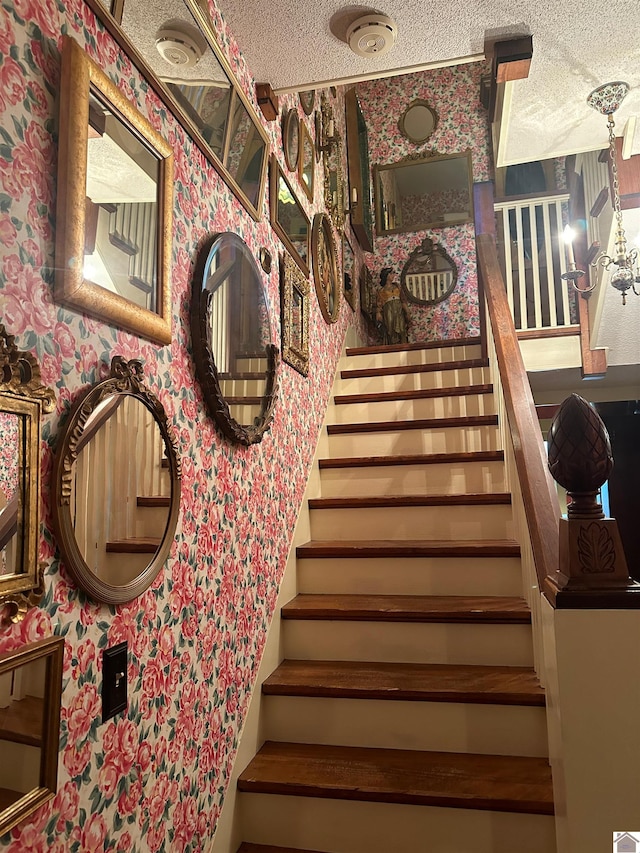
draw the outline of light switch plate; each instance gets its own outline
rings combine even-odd
[[[103,650],[102,713],[102,723],[106,721],[127,708],[127,662],[128,656],[127,641]]]

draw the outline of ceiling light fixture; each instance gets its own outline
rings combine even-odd
[[[599,87],[592,91],[587,99],[587,104],[594,109],[607,117],[607,125],[609,132],[609,149],[613,190],[614,211],[616,220],[615,253],[613,257],[605,253],[600,254],[592,264],[593,267],[602,266],[606,271],[615,266],[611,279],[611,285],[621,292],[623,305],[626,305],[626,293],[630,289],[639,297],[640,291],[636,289],[636,284],[640,284],[640,271],[638,267],[639,253],[637,248],[627,251],[627,241],[623,225],[620,200],[613,114],[616,112],[629,91],[629,85],[621,81],[615,81]]]

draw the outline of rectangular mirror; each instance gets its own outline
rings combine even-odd
[[[85,0],[168,107],[254,219],[261,218],[268,158],[268,137],[249,100],[237,82],[226,58],[218,46],[206,6],[196,0],[163,0],[162,4],[149,0],[118,0],[121,16],[112,5],[112,15],[105,14],[105,3],[100,0]]]
[[[376,229],[379,236],[395,233],[412,232],[433,228],[464,224],[473,220],[472,168],[471,151],[460,154],[427,156],[374,167],[374,180],[376,203]]]
[[[304,376],[308,376],[309,358],[309,342],[308,338],[309,316],[309,297],[310,289],[309,282],[291,256],[285,253],[282,258],[280,267],[281,281],[282,327],[282,358]]]
[[[306,277],[309,273],[310,233],[310,222],[303,208],[295,195],[276,158],[272,154],[270,178],[270,204],[271,224],[302,270]]]
[[[299,176],[300,182],[305,193],[310,200],[313,200],[314,188],[314,178],[315,150],[313,141],[305,123],[301,121],[300,126]]]
[[[356,306],[355,283],[357,279],[356,270],[356,260],[354,252],[350,242],[345,233],[343,236],[343,247],[342,245],[343,260],[342,264],[343,268],[343,287],[345,298],[349,305],[354,311]]]
[[[57,789],[57,773],[64,639],[56,636],[37,641],[13,651],[0,655],[0,835],[4,834],[54,796]]]
[[[55,299],[61,303],[164,345],[171,342],[170,272],[172,240],[173,175],[173,150],[71,37],[64,37],[62,60],[58,179]]]
[[[364,251],[373,253],[373,223],[371,179],[367,128],[354,87],[345,93],[345,102],[347,141],[347,151],[351,226],[356,238]]]

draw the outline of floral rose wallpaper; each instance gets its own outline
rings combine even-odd
[[[309,379],[282,363],[279,401],[271,428],[261,444],[245,448],[224,441],[206,412],[193,369],[189,328],[190,281],[197,250],[209,233],[230,230],[243,236],[256,257],[264,245],[276,260],[282,248],[270,226],[266,199],[259,223],[252,219],[82,0],[0,0],[0,318],[22,349],[32,350],[41,364],[43,380],[57,391],[57,411],[43,421],[41,558],[46,564],[44,599],[23,621],[0,632],[0,652],[54,632],[65,636],[65,647],[58,793],[54,799],[0,840],[3,851],[43,853],[153,853],[206,851],[215,828],[276,598],[315,445],[346,329],[356,315],[343,303],[337,325],[327,326],[315,301],[311,300]],[[175,161],[171,346],[161,347],[53,303],[58,98],[61,34],[74,37],[173,146]],[[146,382],[161,400],[177,436],[182,467],[182,500],[176,537],[168,561],[151,588],[135,601],[118,607],[95,604],[76,588],[61,561],[52,530],[49,503],[51,466],[61,421],[73,400],[105,373],[114,354],[143,359]],[[124,640],[128,642],[129,703],[127,712],[101,724],[101,650]],[[241,84],[255,104],[253,79],[215,5],[210,6],[214,29]],[[265,280],[275,340],[280,342],[278,262]],[[322,205],[322,183],[318,167],[314,202],[297,192],[310,218]],[[280,162],[284,163],[278,121],[264,124]],[[290,95],[282,100],[285,108],[298,102]]]
[[[480,79],[487,67],[483,62],[359,83],[356,90],[367,125],[371,165],[397,162],[408,155],[434,153],[444,154],[461,153],[471,148],[474,183],[490,180],[492,176],[489,130],[486,114],[479,101]],[[458,282],[452,296],[435,306],[410,305],[409,342],[479,335],[476,258],[474,228],[471,224],[375,238],[375,254],[366,259],[377,287],[381,269],[391,267],[399,274],[410,252],[420,244],[425,236],[430,236],[445,249],[458,265]],[[416,145],[400,134],[398,120],[408,105],[416,98],[424,99],[438,114],[438,124],[432,136],[423,145]]]

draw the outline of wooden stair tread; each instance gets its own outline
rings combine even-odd
[[[282,619],[311,620],[420,622],[527,624],[531,621],[530,611],[524,599],[509,597],[392,595],[326,594],[299,594],[281,608]]]
[[[367,541],[355,540],[312,540],[297,548],[297,558],[320,558],[343,557],[363,558],[386,557],[520,557],[520,547],[515,540],[371,540]]]
[[[545,706],[545,695],[534,670],[527,667],[346,661],[285,660],[262,684],[262,693],[269,695],[303,696],[490,704]]]
[[[358,747],[343,747],[267,741],[238,779],[239,791],[327,798],[544,814],[553,815],[553,798],[550,766],[545,758],[419,751]]]
[[[403,391],[395,391],[334,396],[334,403],[338,405],[415,400],[463,396],[481,395],[493,393],[493,384],[478,384],[477,385],[457,386],[441,388]]]
[[[108,541],[105,546],[108,553],[147,553],[154,554],[158,549],[162,541],[157,538],[131,538],[129,539]]]
[[[259,372],[260,371],[248,372],[236,372],[232,373],[228,372],[224,372],[218,373],[218,379],[223,380],[265,380],[265,371]]]
[[[171,501],[171,496],[154,495],[152,496],[137,496],[137,507],[170,507]]]
[[[387,367],[359,368],[342,370],[339,375],[343,379],[412,374],[487,367],[489,363],[488,359],[468,359],[410,365],[400,365]]]
[[[225,396],[225,400],[228,405],[243,405],[256,406],[261,404],[264,398],[260,396]]]
[[[504,450],[489,450],[487,451],[467,451],[446,453],[428,454],[387,455],[367,457],[340,457],[319,459],[319,469],[362,467],[375,467],[409,465],[447,464],[468,463],[499,462],[504,461]]]
[[[409,430],[419,430],[484,426],[496,426],[498,422],[498,415],[476,415],[470,416],[443,418],[400,420],[376,422],[367,422],[348,424],[334,424],[326,426],[329,435],[362,433],[379,432],[389,432]]]
[[[422,506],[460,506],[483,505],[507,505],[511,503],[511,494],[502,493],[474,493],[431,495],[387,495],[383,497],[372,496],[364,497],[338,497],[309,499],[308,504],[310,509],[333,509]]]
[[[321,851],[314,851],[307,849],[294,848],[278,846],[257,844],[244,842],[238,849],[237,853],[321,853]]]
[[[42,747],[44,718],[44,699],[34,696],[28,695],[20,700],[14,700],[5,708],[0,709],[0,739],[37,747]]]
[[[481,342],[481,337],[477,336],[452,339],[418,342],[403,344],[381,345],[365,347],[349,347],[346,351],[347,356],[390,353],[444,348],[460,346],[479,345]]]

